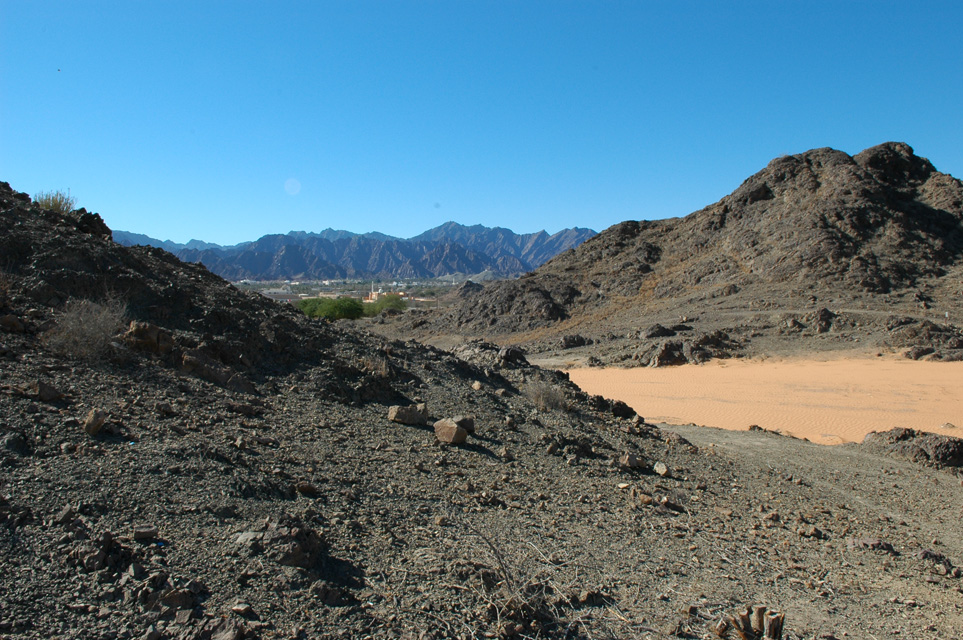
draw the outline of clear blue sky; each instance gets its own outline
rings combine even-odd
[[[906,141],[943,171],[963,178],[963,2],[791,1],[730,2],[397,0],[177,2],[0,0],[0,179],[25,192],[69,188],[80,204],[102,214],[110,227],[182,242],[194,238],[226,244],[291,230],[319,231],[327,227],[410,236],[449,220],[529,231],[577,226],[602,229],[621,220],[681,216],[720,199],[777,156],[829,145],[852,154],[887,140]]]

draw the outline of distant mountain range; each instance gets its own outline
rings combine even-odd
[[[229,280],[326,279],[353,278],[431,278],[459,274],[493,273],[505,278],[531,271],[552,258],[596,235],[594,230],[579,228],[566,229],[551,235],[544,231],[527,234],[517,234],[506,228],[491,228],[480,225],[468,226],[449,222],[409,239],[398,238],[375,232],[360,234],[330,228],[320,232],[293,231],[286,234],[266,235],[255,241],[226,246],[195,240],[182,244],[119,230],[113,231],[113,239],[124,246],[145,245],[163,248],[185,261],[200,262],[213,272]]]

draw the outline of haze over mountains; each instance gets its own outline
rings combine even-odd
[[[158,240],[145,235],[119,231],[112,232],[114,240],[126,246],[147,245],[166,249],[185,261],[202,263],[215,273],[230,280],[321,279],[348,278],[430,278],[458,274],[474,274],[490,272],[502,277],[514,276],[530,271],[562,252],[575,247],[596,234],[593,230],[580,228],[566,229],[551,235],[544,231],[526,234],[517,234],[505,228],[491,228],[480,225],[468,226],[449,222],[407,240],[375,232],[360,234],[330,228],[318,233],[301,231],[263,236],[255,241],[225,246],[194,240],[184,244]]]

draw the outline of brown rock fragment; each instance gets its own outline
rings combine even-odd
[[[133,534],[134,540],[148,540],[156,538],[158,534],[158,527],[151,525],[139,525],[134,527]]]
[[[85,432],[90,436],[94,436],[101,431],[107,419],[107,415],[104,411],[97,409],[92,409],[85,418],[84,425]]]
[[[295,486],[296,491],[301,494],[307,496],[316,496],[320,493],[317,487],[313,484],[309,482],[305,481],[300,481]]]
[[[63,398],[64,394],[52,386],[41,381],[38,381],[31,384],[29,390],[30,394],[34,396],[38,400],[42,402],[54,402]]]
[[[426,405],[422,403],[415,405],[394,405],[389,407],[388,416],[388,420],[397,423],[409,425],[424,425],[428,420]]]
[[[125,343],[132,348],[158,354],[166,354],[171,352],[174,346],[173,339],[170,333],[150,323],[132,321],[128,330],[123,337]]]
[[[476,433],[474,416],[469,416],[457,415],[451,419],[455,424],[463,429],[470,434]]]
[[[434,429],[437,439],[442,442],[449,444],[459,444],[464,443],[468,436],[468,432],[457,424],[454,420],[447,418],[438,421],[434,423]]]
[[[618,462],[620,467],[626,469],[635,469],[641,467],[642,463],[636,455],[629,452],[624,452],[619,458]]]

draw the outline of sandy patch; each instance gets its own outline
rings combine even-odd
[[[662,368],[586,368],[569,370],[571,380],[587,392],[625,401],[649,422],[686,423],[745,430],[752,424],[826,444],[861,441],[867,433],[901,426],[963,438],[963,363],[918,362],[903,359],[862,357],[821,360],[748,360],[714,361],[707,364]],[[957,426],[944,429],[946,422]]]

